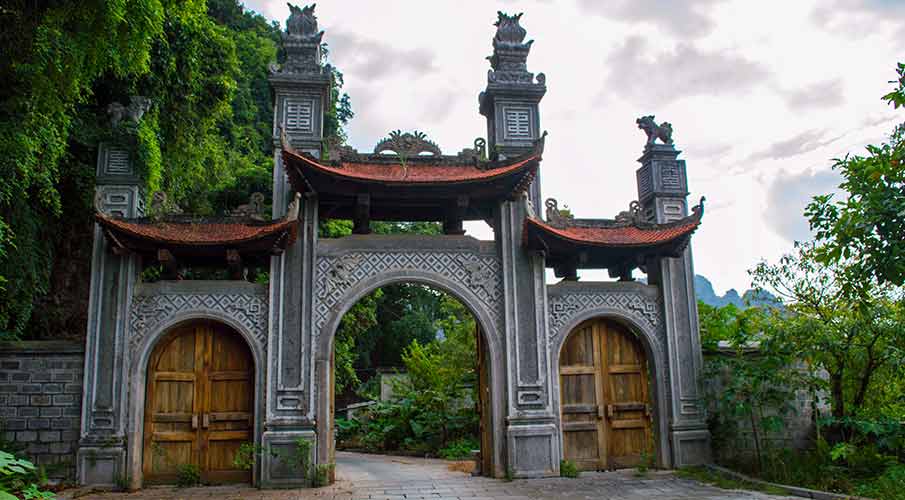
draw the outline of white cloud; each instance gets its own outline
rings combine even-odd
[[[633,121],[639,116],[652,113],[674,125],[677,144],[687,162],[691,202],[706,194],[709,208],[693,242],[696,271],[710,278],[718,292],[749,288],[748,269],[761,259],[774,260],[791,249],[790,240],[806,236],[807,224],[800,212],[810,196],[833,187],[826,168],[847,152],[862,153],[864,145],[886,134],[903,116],[878,99],[889,90],[905,35],[905,2],[838,0],[728,0],[687,2],[654,0],[506,0],[503,10],[524,13],[522,24],[535,41],[528,62],[529,70],[547,74],[548,93],[540,104],[542,127],[550,132],[541,173],[544,196],[556,196],[580,217],[612,217],[637,196],[634,174],[645,138]],[[343,72],[356,115],[349,127],[351,145],[367,151],[391,129],[423,130],[448,153],[454,154],[485,132],[485,119],[477,112],[477,94],[484,88],[498,3],[455,0],[359,2],[321,0],[316,11],[334,62]],[[257,11],[282,23],[289,12],[284,0],[250,0]],[[467,227],[485,239],[493,235],[482,222]]]

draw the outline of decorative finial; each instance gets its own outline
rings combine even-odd
[[[288,208],[286,213],[285,220],[289,221],[293,221],[298,219],[300,208],[301,193],[295,193],[293,200],[290,204]]]
[[[290,9],[290,15],[286,22],[288,35],[305,39],[317,38],[318,43],[325,32],[322,31],[318,32],[318,25],[316,16],[314,14],[316,4],[299,8],[287,2]]]
[[[417,131],[404,133],[399,130],[391,131],[387,138],[380,141],[374,148],[374,154],[379,154],[385,151],[390,151],[403,158],[408,158],[426,152],[439,157],[443,154],[437,144],[427,139],[426,133]]]
[[[545,145],[545,140],[548,133],[545,129],[539,138],[535,139],[533,145],[534,149],[534,153],[538,156],[542,156],[544,151]]]
[[[271,68],[271,73],[322,73],[324,68],[321,64],[321,42],[324,32],[318,30],[317,18],[314,13],[316,3],[302,8],[287,3],[290,9],[290,15],[286,22],[286,30],[282,35],[283,48],[286,54],[286,60],[281,69],[273,64]]]
[[[257,220],[264,220],[262,215],[264,206],[265,196],[259,192],[250,194],[249,203],[238,206],[238,207],[230,212],[230,215],[246,217]]]
[[[558,206],[558,201],[553,198],[548,198],[545,202],[546,211],[545,212],[547,222],[555,226],[566,224],[569,219],[574,219],[567,206],[561,210]]]
[[[702,217],[704,212],[704,204],[706,200],[706,196],[702,196],[700,199],[699,204],[693,207],[692,210],[693,214],[697,215],[698,217]]]
[[[179,215],[183,213],[183,211],[178,204],[169,200],[166,193],[163,191],[158,191],[153,194],[148,212],[151,218],[156,219],[168,215]]]
[[[615,218],[615,222],[622,223],[633,225],[645,222],[642,210],[641,205],[638,201],[632,201],[629,206],[629,210],[620,212]]]
[[[500,46],[517,47],[521,46],[526,36],[527,32],[524,28],[520,26],[520,19],[524,13],[515,14],[511,16],[501,11],[498,11],[498,18],[494,25],[498,28],[494,38],[494,47]],[[530,40],[526,45],[530,47],[534,40]]]
[[[142,96],[130,96],[130,102],[128,107],[124,106],[118,102],[113,102],[108,105],[107,112],[110,117],[110,121],[111,127],[116,128],[121,124],[123,119],[126,118],[133,123],[137,125],[145,113],[150,109],[151,101],[149,98]]]
[[[493,55],[488,57],[492,68],[488,73],[488,82],[493,83],[518,84],[534,84],[534,74],[528,72],[526,62],[533,40],[524,42],[527,32],[520,24],[520,19],[523,14],[509,15],[499,10],[497,20],[494,24],[497,28],[493,41]],[[545,79],[542,73],[537,76],[537,85],[544,85]]]
[[[647,145],[653,145],[656,139],[660,139],[664,144],[671,145],[673,144],[672,134],[673,130],[670,123],[664,122],[659,125],[656,124],[654,115],[649,115],[636,119],[636,123],[639,129],[643,130],[647,136]]]
[[[297,153],[295,149],[292,147],[291,142],[288,136],[284,127],[278,125],[281,146],[282,150],[287,151],[294,153]]]

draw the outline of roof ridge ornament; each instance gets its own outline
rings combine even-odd
[[[265,197],[263,193],[255,192],[250,195],[248,204],[242,204],[228,213],[232,216],[243,217],[264,221],[263,212]]]
[[[374,154],[379,154],[385,151],[391,151],[404,160],[410,157],[417,156],[422,153],[429,153],[434,156],[442,156],[442,153],[438,145],[428,139],[425,133],[418,131],[404,133],[400,130],[396,130],[389,133],[388,137],[378,142],[374,149]]]
[[[619,212],[615,218],[616,223],[623,223],[631,225],[638,225],[647,222],[643,213],[640,202],[636,200],[629,203],[629,210]]]
[[[182,215],[184,212],[176,202],[169,200],[166,192],[162,191],[157,191],[152,196],[150,206],[148,210],[148,215],[151,219],[156,220],[169,215]]]
[[[554,226],[566,226],[574,217],[566,205],[562,210],[558,206],[558,201],[554,198],[548,198],[545,202],[546,211],[545,212],[546,218],[549,223]]]
[[[673,131],[672,125],[668,122],[663,122],[658,125],[655,120],[655,115],[647,115],[636,119],[636,123],[639,129],[643,130],[647,137],[646,146],[653,146],[656,140],[660,139],[664,145],[673,145],[672,135]]]

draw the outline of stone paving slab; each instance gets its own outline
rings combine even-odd
[[[775,496],[757,492],[721,489],[692,480],[680,478],[669,472],[656,471],[639,478],[631,471],[583,473],[578,479],[556,478],[506,481],[481,477],[473,477],[465,473],[449,471],[446,462],[438,460],[343,453],[337,453],[337,482],[330,486],[316,489],[262,490],[243,485],[190,488],[156,487],[130,493],[103,493],[78,497],[84,500],[200,500],[204,499],[233,500],[408,500],[416,499],[445,500],[548,500],[648,500],[791,500],[797,497]]]

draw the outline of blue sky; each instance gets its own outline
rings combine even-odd
[[[392,129],[423,130],[449,154],[454,154],[485,134],[485,124],[477,109],[477,94],[484,88],[497,10],[524,12],[522,23],[534,41],[528,70],[546,73],[548,92],[541,104],[542,128],[549,131],[541,175],[543,197],[555,197],[580,217],[612,217],[636,198],[635,171],[645,138],[633,121],[646,113],[673,124],[676,143],[688,165],[690,201],[706,195],[708,204],[703,226],[693,240],[696,272],[710,278],[717,291],[750,286],[747,271],[762,259],[774,260],[792,248],[792,242],[809,238],[807,223],[800,213],[811,196],[832,191],[839,179],[831,169],[832,158],[863,152],[864,145],[881,141],[904,116],[878,99],[890,89],[896,61],[905,61],[905,0],[760,0],[624,0],[426,1],[422,0],[318,1],[316,12],[335,65],[343,71],[356,116],[348,128],[351,144],[361,150],[369,150]],[[282,23],[289,14],[285,1],[246,0],[247,7]],[[480,222],[468,228],[477,237],[489,237],[490,230]]]

